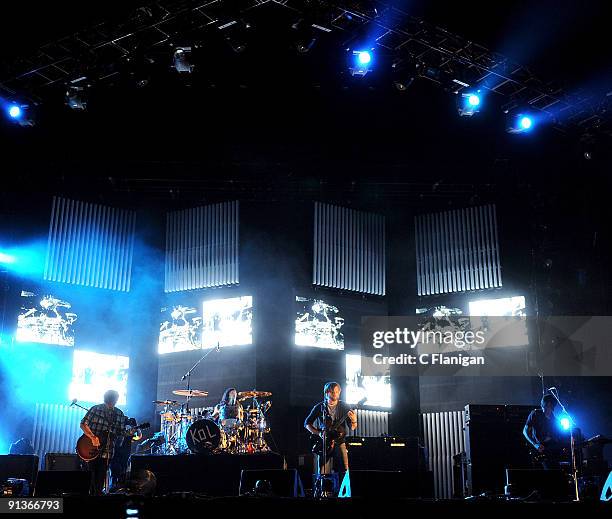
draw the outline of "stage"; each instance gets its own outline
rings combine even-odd
[[[126,512],[131,509],[133,515],[141,519],[152,517],[171,517],[178,513],[183,517],[198,517],[203,516],[224,517],[229,514],[233,517],[301,517],[308,518],[326,516],[365,518],[380,516],[381,512],[393,513],[400,510],[405,514],[446,516],[450,514],[489,517],[493,514],[533,514],[568,513],[581,517],[609,516],[612,506],[601,502],[560,503],[548,502],[516,502],[485,500],[464,501],[458,500],[415,500],[398,498],[388,499],[339,499],[317,500],[306,498],[246,497],[211,498],[201,494],[183,493],[171,496],[147,498],[117,495],[97,498],[75,497],[64,498],[64,517],[83,517],[84,511],[95,510],[95,515],[109,518],[120,517],[131,517]]]

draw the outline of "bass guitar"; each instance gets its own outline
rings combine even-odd
[[[336,444],[336,443],[344,438],[346,434],[344,423],[348,417],[348,410],[347,413],[342,416],[340,420],[332,421],[331,417],[327,416],[325,420],[325,445],[323,439],[323,438],[318,435],[312,435],[312,453],[322,457],[325,451],[325,457],[330,457]],[[355,410],[361,407],[366,402],[367,398],[363,398],[350,410]]]
[[[110,441],[115,441],[117,435],[109,435],[105,433],[99,437],[100,443],[100,447],[95,447],[91,438],[90,438],[84,434],[78,439],[76,446],[76,452],[83,461],[89,462],[95,459],[105,450],[107,437],[110,437]],[[149,428],[151,424],[147,422],[142,424],[131,427],[119,435],[126,437],[134,436],[137,431]]]

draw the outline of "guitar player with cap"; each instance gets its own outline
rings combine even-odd
[[[355,412],[344,402],[340,400],[341,388],[337,382],[327,382],[323,388],[324,400],[314,406],[304,423],[304,427],[312,434],[323,438],[327,427],[330,432],[327,441],[334,437],[333,431],[339,431],[338,439],[333,439],[333,447],[330,454],[325,462],[323,455],[316,455],[316,468],[318,474],[330,474],[333,469],[338,473],[341,466],[345,472],[349,467],[348,453],[345,442],[345,437],[349,427],[353,431],[357,426],[357,417]]]
[[[92,474],[90,495],[101,495],[104,488],[108,466],[114,454],[114,448],[115,438],[126,431],[127,418],[121,410],[115,406],[119,398],[119,393],[114,390],[107,390],[104,395],[104,403],[92,406],[87,412],[81,421],[80,426],[86,436],[92,440],[93,446],[101,448],[100,455],[88,463],[88,467]]]

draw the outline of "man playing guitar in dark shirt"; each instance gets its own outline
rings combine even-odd
[[[305,428],[312,434],[320,436],[325,443],[322,447],[326,452],[316,455],[316,463],[317,473],[324,474],[330,474],[333,468],[338,472],[341,466],[345,472],[349,468],[348,453],[345,443],[345,438],[348,427],[352,430],[357,429],[357,415],[348,405],[340,400],[341,388],[337,382],[328,382],[324,387],[324,400],[314,406],[304,423]],[[331,451],[329,453],[327,446]]]

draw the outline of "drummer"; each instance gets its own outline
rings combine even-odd
[[[238,391],[234,388],[227,388],[224,392],[219,404],[216,405],[211,416],[214,420],[218,419],[219,424],[224,427],[237,425],[243,421],[244,411],[241,403],[237,401]]]

